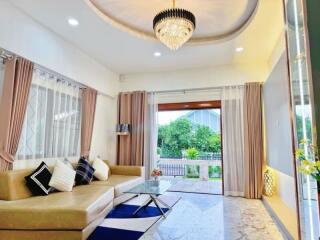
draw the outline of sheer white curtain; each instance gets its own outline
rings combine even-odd
[[[63,157],[79,156],[80,152],[80,108],[81,110],[80,87],[60,79],[56,76],[46,73],[38,69],[34,71],[28,102],[27,111],[16,157],[18,159],[35,159]]]
[[[150,177],[151,172],[157,165],[157,151],[158,129],[158,98],[156,93],[152,92],[148,94],[148,101],[147,112],[146,128],[145,147],[145,164],[144,162],[145,170],[145,175],[148,180]]]
[[[244,196],[244,185],[245,181],[244,170],[244,126],[243,122],[244,86],[232,86],[230,87],[224,87],[222,90],[221,102],[222,106],[222,121],[223,143],[224,178],[224,194],[227,196]]]

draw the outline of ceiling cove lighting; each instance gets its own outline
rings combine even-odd
[[[173,0],[173,8],[167,9],[157,14],[154,18],[153,23],[153,27],[156,37],[165,45],[172,50],[177,50],[191,38],[195,29],[196,25],[196,19],[193,13],[184,9],[176,8],[175,5],[175,0]]]
[[[71,18],[68,18],[68,24],[73,27],[75,27],[79,25],[79,21],[77,19],[73,18],[69,17]]]

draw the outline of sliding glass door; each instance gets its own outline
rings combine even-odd
[[[310,59],[308,55],[308,43],[306,27],[305,5],[305,1],[299,0],[291,0],[285,1],[287,24],[287,37],[289,64],[293,114],[295,125],[294,134],[295,132],[295,143],[296,149],[301,148],[306,158],[313,159],[306,144],[300,144],[305,143],[315,144],[315,140],[313,137],[313,127],[314,123],[313,112],[313,104],[311,76],[310,71]],[[298,189],[301,239],[318,240],[320,235],[319,230],[320,226],[319,219],[317,188],[317,183],[313,178],[300,173],[298,169],[301,164],[300,160],[296,159],[296,165],[297,185]]]
[[[223,194],[222,180],[223,176],[222,171],[222,151],[221,120],[220,101],[212,102],[200,102],[178,103],[160,104],[158,116],[158,159],[157,163],[164,176],[184,180],[183,185],[178,183],[175,187],[177,191],[188,192],[196,192],[216,194]]]

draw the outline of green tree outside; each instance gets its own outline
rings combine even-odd
[[[213,133],[209,138],[209,151],[213,152],[214,153],[220,153],[221,151],[221,135],[218,133]]]
[[[181,118],[174,121],[167,125],[159,127],[158,136],[158,147],[160,147],[162,156],[169,157],[178,158],[182,157],[182,150],[190,147],[193,135],[192,130],[192,125],[189,120],[185,118]]]
[[[186,152],[188,159],[193,160],[197,159],[197,158],[199,154],[198,150],[195,148],[190,148],[186,150]]]
[[[158,132],[158,146],[161,150],[161,157],[176,158],[182,158],[182,152],[188,149],[194,148],[200,153],[198,154],[211,152],[212,153],[221,153],[221,137],[219,133],[213,132],[210,128],[206,126],[200,125],[193,127],[191,121],[185,118],[180,118],[166,125],[160,126]]]
[[[296,120],[297,129],[297,133],[298,141],[304,140],[303,134],[302,117],[303,116],[297,115]],[[312,140],[312,130],[311,121],[309,117],[307,118],[306,119],[306,125],[307,135],[307,139]]]
[[[198,150],[202,152],[208,152],[212,149],[210,149],[210,144],[209,139],[213,136],[213,132],[211,130],[208,126],[203,126],[199,125],[195,127],[197,128],[196,129],[194,133],[193,142],[190,144],[192,145]]]

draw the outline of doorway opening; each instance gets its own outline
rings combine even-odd
[[[223,168],[222,145],[221,116],[221,101],[203,101],[201,102],[194,102],[172,103],[159,104],[158,109],[158,123],[157,166],[162,172],[162,178],[169,179],[175,182],[169,190],[170,191],[217,194],[223,194]]]

